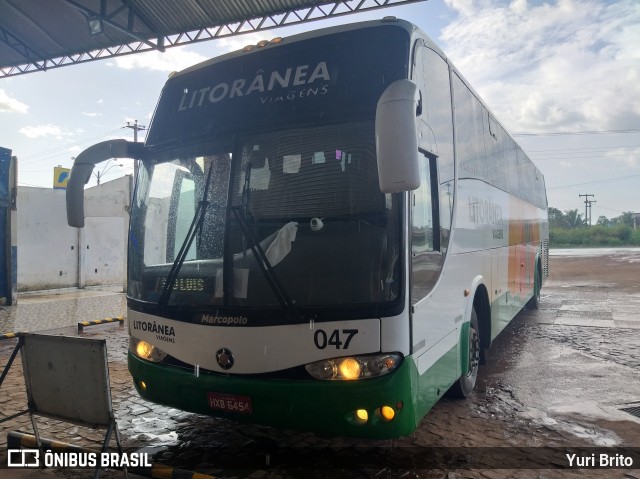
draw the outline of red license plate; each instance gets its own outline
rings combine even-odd
[[[228,412],[247,414],[252,414],[252,403],[250,397],[231,394],[209,392],[208,395],[209,406],[213,409]]]

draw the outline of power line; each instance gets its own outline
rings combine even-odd
[[[611,211],[619,213],[625,213],[625,211],[624,211],[599,204],[598,204],[597,208],[601,209],[605,209]],[[566,206],[549,206],[555,208],[562,211],[571,210],[576,210],[575,206],[568,206],[564,205]]]
[[[613,211],[619,213],[623,213],[625,212],[617,209],[616,209],[608,207],[601,205],[600,205],[597,207],[611,211]]]
[[[581,183],[547,188],[548,191],[552,190],[556,190],[570,188],[580,186],[603,183],[620,180],[625,180],[637,177],[640,177],[640,174],[636,174],[634,175],[628,175],[628,176],[612,178],[599,180],[588,182]]]
[[[69,147],[78,146],[83,143],[92,142],[95,140],[115,133],[123,129],[125,127],[121,127],[116,129],[90,137],[81,140],[38,153],[36,153],[20,159],[20,166],[25,166],[49,159],[62,153],[63,152],[68,152]]]

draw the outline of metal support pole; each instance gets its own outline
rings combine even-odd
[[[11,355],[7,364],[4,369],[0,378],[0,387],[6,377],[11,366],[23,344],[24,340],[22,336],[18,336],[18,342]]]

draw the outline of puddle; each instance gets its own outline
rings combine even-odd
[[[604,256],[609,256],[630,255],[629,258],[637,258],[637,254],[640,254],[640,248],[629,247],[631,248],[554,248],[550,249],[549,252],[550,256],[565,257],[581,257]]]
[[[594,446],[603,447],[609,447],[622,445],[623,441],[617,434],[612,431],[602,428],[594,424],[584,422],[582,416],[578,417],[556,418],[550,416],[544,412],[534,408],[527,408],[522,415],[525,418],[530,420],[535,425],[539,425],[555,431],[565,436],[568,434],[587,441]],[[587,419],[596,420],[606,415],[595,403],[589,403],[589,409],[594,414]]]
[[[177,443],[178,437],[178,433],[171,430],[176,426],[173,422],[157,418],[139,417],[131,421],[132,427],[127,432],[129,437],[146,443],[154,446],[165,445],[172,445]]]
[[[610,289],[615,288],[619,285],[616,283],[608,282],[592,281],[586,281],[588,282],[572,283],[566,283],[558,285],[561,288],[573,289],[576,288],[585,288]]]
[[[563,421],[559,421],[560,428],[571,433],[577,437],[590,441],[596,446],[606,447],[610,447],[618,445],[621,443],[621,439],[614,433],[610,431],[603,430],[595,426],[584,426]]]

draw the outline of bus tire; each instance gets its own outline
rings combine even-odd
[[[449,391],[451,396],[463,399],[469,397],[472,393],[475,387],[480,360],[480,334],[475,306],[472,309],[469,327],[468,342],[467,346],[468,350],[468,365],[467,372],[459,377]]]
[[[539,309],[541,301],[541,268],[539,262],[536,268],[534,278],[534,292],[533,296],[526,305],[526,308],[530,310],[535,310]]]

